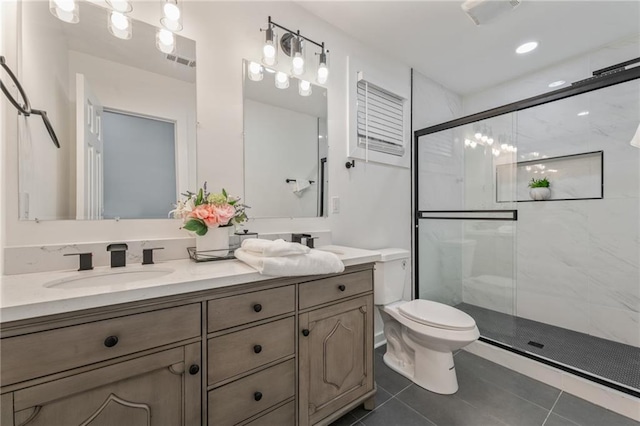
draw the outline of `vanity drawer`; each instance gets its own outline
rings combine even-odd
[[[244,426],[295,426],[295,402],[292,401],[284,405],[257,419],[245,424]]]
[[[295,392],[295,365],[294,360],[290,360],[208,392],[208,424],[218,426],[234,425],[241,421],[261,412],[293,396]]]
[[[294,353],[294,343],[295,339],[294,318],[290,317],[270,323],[217,337],[208,340],[208,383],[213,384]]]
[[[291,312],[295,311],[295,285],[288,286],[254,292],[218,299],[212,300],[208,302],[208,331],[212,332]]]
[[[354,273],[347,274],[315,281],[307,282],[299,285],[299,309],[305,309],[314,306],[335,301],[362,293],[373,291],[373,275],[372,271],[362,271]]]
[[[2,345],[2,386],[74,368],[187,339],[200,336],[200,303],[182,306],[77,325],[3,339],[0,344]]]

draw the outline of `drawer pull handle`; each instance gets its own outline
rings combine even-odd
[[[307,329],[303,329],[302,332],[302,333],[305,337],[309,335],[310,333],[311,332]]]
[[[261,352],[262,350],[262,346],[260,345],[255,345],[253,348],[254,352],[257,354]]]
[[[257,304],[253,305],[253,310],[256,312],[260,312],[262,309],[262,305],[260,304]]]
[[[189,367],[189,373],[192,375],[196,375],[199,371],[200,369],[198,365],[196,364],[194,364]]]
[[[338,286],[338,289],[343,292],[346,290],[346,286],[342,284]]]
[[[259,401],[261,400],[263,396],[261,392],[256,392],[255,391],[254,396],[255,401]]]
[[[104,345],[109,348],[116,346],[119,340],[117,336],[110,336],[106,338],[104,342]]]

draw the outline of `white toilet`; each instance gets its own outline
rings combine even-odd
[[[478,339],[480,334],[473,318],[465,313],[450,306],[436,302],[424,300],[402,301],[403,291],[408,272],[407,263],[410,253],[402,249],[380,249],[381,259],[376,265],[374,279],[374,298],[382,316],[387,347],[384,359],[386,365],[408,378],[421,387],[439,394],[453,394],[458,390],[458,386],[452,352],[465,346]]]

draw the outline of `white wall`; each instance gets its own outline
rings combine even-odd
[[[270,14],[276,22],[300,29],[303,34],[325,42],[331,52],[331,73],[328,85],[329,194],[340,198],[340,212],[325,218],[287,219],[256,219],[248,223],[248,229],[262,232],[332,230],[334,243],[370,248],[390,246],[410,248],[410,170],[371,163],[356,162],[356,167],[348,171],[344,166],[347,155],[347,109],[346,88],[347,55],[356,55],[389,79],[410,85],[410,68],[354,40],[290,2],[185,2],[184,6],[184,36],[195,40],[197,44],[198,130],[198,182],[206,180],[213,187],[225,187],[231,194],[243,194],[243,170],[242,59],[260,59],[263,33],[259,31]],[[150,220],[86,222],[66,221],[44,222],[21,222],[17,220],[17,209],[12,204],[17,193],[15,164],[17,160],[14,153],[7,160],[8,185],[5,191],[9,200],[7,212],[3,217],[8,228],[4,246],[125,239],[142,239],[185,236],[175,220]],[[158,24],[160,9],[155,3],[135,3],[132,17]],[[282,60],[279,65],[288,71],[287,61]],[[315,61],[310,52],[307,61]]]
[[[245,99],[244,111],[245,117],[244,139],[245,151],[245,203],[250,207],[249,214],[254,217],[313,217],[317,215],[318,169],[318,117],[313,116],[247,99]],[[316,183],[311,185],[299,195],[293,194],[294,183],[286,183],[286,179],[312,180]]]

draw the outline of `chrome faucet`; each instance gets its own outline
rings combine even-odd
[[[107,245],[107,251],[111,252],[111,267],[122,267],[126,266],[126,252],[128,248],[127,244],[123,243],[115,243]]]

